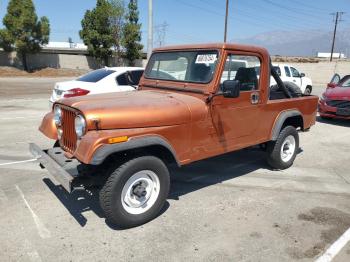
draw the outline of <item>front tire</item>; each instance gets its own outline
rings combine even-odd
[[[53,148],[61,147],[60,146],[59,140],[56,140],[53,146]]]
[[[292,126],[286,126],[280,133],[276,141],[269,141],[267,148],[267,161],[270,166],[276,169],[280,170],[288,168],[292,165],[295,159],[297,152],[299,148],[299,138],[297,130]]]
[[[304,94],[306,95],[310,95],[312,91],[312,87],[311,86],[307,86],[305,89]]]
[[[169,172],[165,164],[159,158],[152,156],[142,156],[130,160],[115,170],[110,176],[100,192],[100,204],[105,214],[108,221],[123,228],[127,228],[141,225],[155,218],[160,212],[164,205],[169,192],[170,184]]]

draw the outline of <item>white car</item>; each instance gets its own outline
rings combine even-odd
[[[55,85],[54,89],[50,98],[50,105],[58,100],[62,98],[66,98],[78,96],[95,94],[115,92],[128,91],[132,91],[136,89],[138,85],[140,79],[143,73],[144,69],[140,67],[107,67],[92,71],[82,76],[75,80],[70,81],[58,82]]]
[[[306,77],[304,73],[300,73],[297,69],[287,64],[273,64],[274,69],[276,70],[280,77],[282,81],[285,81],[292,82],[299,86],[303,94],[311,94],[312,90],[312,81],[310,78]],[[271,85],[276,84],[276,83],[273,78],[271,78],[270,83]]]

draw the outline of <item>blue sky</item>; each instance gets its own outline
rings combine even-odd
[[[342,17],[345,21],[339,24],[340,28],[350,27],[350,0],[319,0],[315,1],[307,0],[230,0],[228,31],[228,40],[233,41],[237,39],[246,38],[264,32],[285,30],[289,31],[313,29],[328,31],[333,30],[334,25],[330,13],[337,11],[343,11],[347,13]],[[223,40],[223,30],[225,7],[225,0],[153,0],[154,10],[154,25],[158,25],[164,22],[168,23],[165,39],[165,44],[176,44],[206,42],[215,42]],[[38,16],[48,15],[51,25],[51,34],[50,41],[65,41],[71,36],[75,42],[81,42],[78,33],[81,27],[80,22],[86,10],[95,7],[96,0],[34,0],[35,5]],[[145,45],[147,39],[147,12],[148,0],[139,0],[140,21],[142,25],[142,40]],[[8,0],[0,0],[0,22],[6,12]]]

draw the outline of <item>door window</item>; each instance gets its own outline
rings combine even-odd
[[[281,76],[281,72],[280,67],[276,66],[273,66],[274,70],[276,71],[279,76]]]
[[[111,74],[115,72],[114,70],[111,70],[103,68],[103,69],[94,70],[94,71],[87,73],[89,74],[84,75],[77,79],[78,81],[95,83],[101,80]]]
[[[300,77],[300,72],[299,74],[298,70],[294,69],[296,68],[290,67],[292,74],[293,77]]]
[[[348,75],[344,77],[339,81],[339,85],[343,87],[350,87],[350,75]]]
[[[131,77],[134,85],[138,85],[141,77],[143,73],[143,70],[137,70],[133,71],[130,71]]]
[[[350,87],[350,78],[346,79],[345,79],[341,86],[344,87]]]
[[[128,85],[128,82],[127,77],[125,73],[124,73],[120,74],[120,75],[116,77],[116,82],[117,80],[118,85]]]
[[[142,70],[136,70],[132,71],[129,71],[130,76],[129,74],[129,76],[131,83],[129,83],[127,74],[129,73],[126,72],[121,74],[116,77],[116,82],[117,80],[118,85],[130,85],[130,84],[134,85],[138,85],[141,77],[144,71]]]
[[[288,66],[284,66],[285,73],[287,77],[291,77],[291,74]]]
[[[260,69],[261,63],[259,58],[255,56],[237,55],[232,55],[227,56],[224,69],[221,78],[221,85],[226,80],[239,80],[241,84],[241,91],[245,91],[258,90],[259,88],[259,79]]]

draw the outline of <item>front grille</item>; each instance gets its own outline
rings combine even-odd
[[[75,122],[76,112],[70,108],[66,107],[61,107],[62,113],[62,132],[63,130],[62,136],[60,140],[60,144],[63,149],[68,152],[72,154],[75,152],[77,145],[77,138],[75,130]]]
[[[350,101],[346,100],[330,100],[326,102],[328,106],[339,108],[345,108],[350,109]]]

